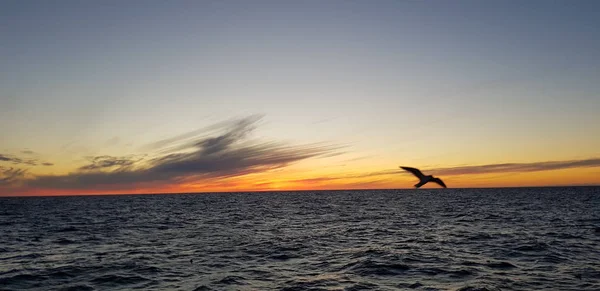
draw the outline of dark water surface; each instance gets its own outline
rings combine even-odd
[[[600,187],[572,187],[563,188],[457,189],[264,193],[20,198],[0,198],[0,290],[362,290],[537,290],[547,288],[558,290],[600,290]]]

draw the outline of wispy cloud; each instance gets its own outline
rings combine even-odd
[[[363,156],[347,159],[343,161],[345,162],[354,162],[362,160],[364,160],[375,157],[375,155],[371,155],[367,156]]]
[[[591,159],[556,161],[537,162],[529,163],[508,163],[492,164],[467,166],[451,167],[430,169],[429,172],[434,172],[438,175],[454,175],[477,174],[497,173],[520,172],[528,172],[543,171],[567,169],[573,168],[596,167],[600,167],[600,158],[593,158]]]
[[[407,174],[406,171],[393,169],[394,170],[386,170],[370,172],[360,173],[343,174],[332,176],[324,176],[312,178],[299,179],[295,179],[286,181],[286,182],[302,184],[323,184],[338,181],[346,181],[360,179],[364,179],[364,182],[355,182],[358,184],[369,182],[378,181],[382,181],[387,179],[392,178],[397,175]],[[381,178],[387,176],[389,178]],[[408,173],[410,175],[413,174]],[[378,180],[371,180],[376,179]]]
[[[596,158],[591,159],[560,161],[552,161],[529,163],[507,163],[467,166],[436,168],[422,168],[421,170],[426,174],[431,174],[441,176],[488,174],[496,174],[522,172],[531,172],[557,170],[575,168],[600,167],[600,159]],[[286,182],[316,185],[339,181],[346,181],[358,179],[362,179],[368,182],[374,179],[380,179],[376,181],[388,181],[395,176],[399,175],[412,176],[409,172],[399,169],[385,170],[370,172],[347,174],[343,174],[332,176],[325,176],[313,178],[290,180]],[[360,184],[366,182],[356,182]]]
[[[325,144],[291,145],[280,142],[268,141],[253,141],[248,138],[255,129],[260,118],[256,116],[228,121],[208,129],[221,132],[215,136],[209,136],[199,131],[164,140],[155,145],[169,148],[164,155],[147,160],[135,159],[128,157],[99,156],[90,158],[91,163],[82,167],[76,172],[67,175],[55,176],[49,175],[36,177],[25,181],[28,186],[36,187],[66,189],[81,188],[98,188],[118,186],[125,187],[148,183],[175,183],[183,181],[233,177],[243,175],[268,171],[286,166],[305,159],[330,156],[342,150],[340,146]]]
[[[12,167],[8,168],[2,167],[0,167],[0,185],[7,185],[12,183],[18,180],[23,177],[26,172],[26,170],[22,169],[16,169]]]
[[[118,157],[108,156],[104,156],[88,157],[91,163],[87,165],[83,166],[78,169],[85,171],[105,169],[111,169],[118,168],[122,169],[133,165],[137,162],[141,161],[141,159],[135,159],[132,157]]]
[[[184,184],[200,188],[209,185],[227,185],[238,188],[244,179],[234,179],[241,176],[273,171],[307,159],[332,157],[343,153],[343,146],[326,143],[296,145],[275,141],[253,139],[252,135],[260,123],[262,116],[255,115],[244,118],[230,120],[187,133],[148,144],[148,154],[132,156],[114,156],[104,155],[87,157],[89,163],[80,167],[71,173],[63,175],[35,175],[21,168],[38,165],[49,166],[54,164],[8,154],[0,154],[0,186],[5,187],[20,187],[34,189],[118,190],[139,189],[150,187],[169,187],[176,189],[177,185]],[[600,158],[582,159],[583,160],[552,161],[529,163],[506,163],[430,168],[421,168],[426,173],[441,176],[542,171],[590,167],[600,167]],[[365,187],[370,185],[374,187],[392,185],[399,175],[410,176],[411,174],[398,168],[366,172],[350,172],[283,181],[292,185],[327,188],[336,187]],[[255,187],[269,187],[270,181],[257,181]],[[349,161],[369,158],[365,156],[348,160]],[[26,156],[31,153],[20,152]]]
[[[236,135],[245,134],[240,131],[244,131],[248,133],[252,131],[257,127],[259,122],[265,116],[258,114],[256,114],[243,118],[224,121],[205,127],[192,131],[172,137],[153,142],[142,147],[143,150],[155,150],[159,149],[165,151],[174,150],[183,147],[189,147],[190,143],[196,142],[202,138],[210,138],[211,134],[217,133],[225,128],[239,127],[238,132],[232,132],[231,135]],[[222,138],[228,138],[227,136]]]
[[[8,163],[17,166],[36,166],[40,165],[45,166],[52,166],[54,163],[44,162],[41,161],[37,158],[27,158],[21,157],[11,154],[0,154],[0,163]],[[20,152],[23,155],[31,156],[32,155],[37,155],[36,153],[30,150],[24,150]]]
[[[0,162],[9,162],[16,165],[21,164],[30,165],[35,166],[33,165],[37,165],[38,161],[34,159],[25,159],[13,156],[14,155],[0,154]]]

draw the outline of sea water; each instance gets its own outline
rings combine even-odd
[[[154,195],[0,198],[0,290],[529,290],[549,288],[555,290],[600,290],[600,187],[548,188],[375,190]]]

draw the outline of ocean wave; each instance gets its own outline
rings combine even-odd
[[[455,290],[458,291],[501,291],[501,289],[496,287],[484,286],[466,286]]]
[[[75,242],[77,241],[69,239],[65,238],[59,238],[55,240],[54,243],[57,244],[64,245],[77,243]]]
[[[109,274],[105,275],[92,279],[90,282],[95,284],[109,286],[132,285],[150,281],[149,279],[141,276],[135,275],[123,275]]]
[[[397,275],[402,273],[410,269],[409,265],[398,263],[394,263],[376,262],[372,260],[365,260],[351,263],[344,266],[343,268],[345,271],[353,273],[364,276],[375,275],[382,276],[393,275]]]
[[[74,232],[79,231],[79,229],[73,226],[69,226],[67,227],[58,229],[58,230],[55,231],[57,232]]]
[[[12,199],[0,201],[0,272],[0,289],[5,290],[307,290],[421,290],[459,291],[530,290],[547,289],[573,291],[600,290],[598,262],[600,258],[598,251],[600,196],[589,192],[588,188],[570,189],[568,199],[560,189],[471,189],[439,191],[354,191],[181,195],[28,198],[29,207],[16,211],[21,199]]]
[[[87,285],[79,284],[78,285],[66,286],[59,289],[57,290],[62,291],[91,291],[96,290],[92,287]]]
[[[518,267],[514,265],[509,262],[503,261],[499,261],[501,262],[489,262],[485,264],[488,267],[494,269],[511,269],[516,268]]]
[[[246,285],[245,279],[244,277],[231,275],[229,276],[227,276],[221,279],[216,282],[217,284],[232,285]]]

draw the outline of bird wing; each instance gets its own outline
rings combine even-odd
[[[430,181],[432,181],[436,183],[445,188],[447,188],[447,187],[444,182],[440,179],[439,178],[435,178]]]
[[[410,167],[405,167],[401,166],[400,168],[401,168],[412,173],[414,175],[420,179],[422,179],[424,178],[424,174],[418,169]]]

